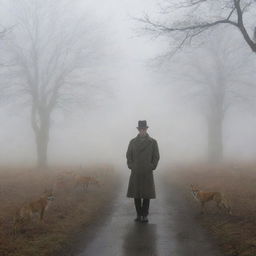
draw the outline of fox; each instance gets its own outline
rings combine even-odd
[[[45,211],[49,208],[49,203],[55,199],[54,195],[52,190],[45,190],[43,194],[39,199],[23,204],[16,212],[14,218],[14,234],[16,234],[18,225],[22,223],[23,221],[32,219],[34,215],[39,214],[39,217],[40,221],[43,221]]]
[[[200,190],[197,186],[191,184],[191,192],[195,199],[201,203],[201,213],[204,214],[205,212],[205,203],[212,201],[216,202],[216,205],[219,210],[223,209],[227,210],[228,214],[231,215],[232,215],[231,208],[227,201],[224,197],[220,192],[209,192]]]
[[[89,184],[93,184],[99,186],[100,186],[100,185],[99,181],[95,178],[91,176],[76,176],[75,181],[75,187],[80,186],[80,184],[83,188],[83,190],[87,191],[89,186]]]

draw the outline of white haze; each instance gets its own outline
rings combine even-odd
[[[190,103],[182,99],[176,87],[171,85],[180,82],[167,77],[156,69],[150,67],[149,60],[160,54],[167,48],[167,44],[161,40],[152,40],[148,37],[137,36],[135,29],[140,25],[131,18],[141,16],[145,12],[156,13],[157,2],[153,0],[110,0],[106,1],[92,0],[84,3],[84,9],[89,9],[99,22],[103,22],[109,28],[105,35],[109,38],[109,53],[107,63],[107,73],[101,78],[105,79],[111,92],[108,99],[103,101],[97,108],[91,107],[77,110],[61,115],[54,121],[50,134],[50,140],[48,154],[50,163],[72,164],[83,165],[93,162],[108,162],[120,165],[125,167],[125,153],[130,139],[136,136],[137,121],[145,118],[148,122],[150,135],[158,140],[161,157],[161,163],[180,162],[191,160],[195,161],[205,157],[206,145],[206,126],[202,117]],[[27,112],[9,104],[0,106],[0,120],[1,124],[0,137],[1,146],[0,153],[0,163],[18,163],[27,164],[32,163],[36,160],[34,137]],[[238,156],[244,159],[252,159],[256,152],[256,131],[255,113],[239,110],[229,115],[224,136],[226,157],[233,158]]]

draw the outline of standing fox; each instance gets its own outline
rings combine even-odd
[[[220,208],[226,209],[231,216],[232,212],[231,214],[231,208],[224,197],[220,192],[208,192],[200,190],[199,189],[197,186],[191,185],[191,188],[192,194],[196,200],[198,200],[201,204],[201,213],[204,213],[205,211],[205,203],[212,201],[215,201],[217,206],[220,211],[222,209]]]
[[[41,197],[37,200],[35,200],[25,204],[20,208],[17,211],[14,218],[14,232],[16,235],[17,226],[26,219],[29,220],[31,220],[34,215],[39,214],[40,220],[43,221],[44,214],[48,207],[50,202],[54,200],[54,198],[52,190],[46,190]]]
[[[89,176],[77,176],[75,179],[75,187],[79,186],[80,185],[82,186],[84,190],[87,190],[89,185],[89,184],[93,184],[99,186],[100,186],[100,184],[98,180],[93,177]]]

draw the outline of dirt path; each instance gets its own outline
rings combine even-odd
[[[84,245],[84,250],[76,256],[92,256],[96,255],[113,256],[207,256],[219,256],[221,255],[208,237],[208,235],[198,224],[195,219],[195,213],[183,199],[182,192],[175,188],[163,188],[160,192],[160,186],[157,187],[158,198],[151,201],[149,221],[149,224],[134,223],[135,212],[132,200],[125,198],[126,183],[115,202],[111,212],[105,213],[109,216],[96,227],[93,227],[86,236],[85,241],[91,241]]]

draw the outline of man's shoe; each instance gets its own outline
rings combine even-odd
[[[142,216],[141,221],[141,222],[146,223],[148,222],[148,220],[147,216]]]
[[[142,218],[142,216],[137,215],[137,217],[133,220],[136,222],[141,222]]]

